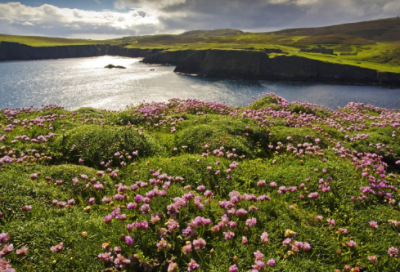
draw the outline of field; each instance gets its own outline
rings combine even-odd
[[[166,103],[148,103],[117,112],[83,108],[72,112],[53,105],[42,108],[0,109],[0,250],[0,269],[23,271],[174,271],[399,271],[400,213],[398,188],[400,181],[400,112],[354,103],[335,111],[306,103],[290,103],[272,94],[266,94],[247,107],[232,108],[220,103],[176,99]]]
[[[210,30],[212,31],[201,30],[185,32],[179,35],[153,35],[130,37],[112,40],[99,41],[89,40],[77,40],[58,38],[14,36],[0,35],[0,41],[6,41],[22,43],[33,46],[56,46],[67,45],[100,44],[122,45],[128,48],[159,48],[169,50],[197,50],[214,49],[237,50],[261,50],[274,48],[282,50],[284,54],[293,55],[328,62],[357,66],[387,72],[400,73],[400,19],[394,18],[318,28],[294,29],[265,33],[253,33],[230,29]],[[298,51],[303,48],[308,49],[319,47],[334,49],[334,55],[326,55],[318,53],[303,53]]]

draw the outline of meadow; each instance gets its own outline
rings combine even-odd
[[[399,171],[400,163],[400,111],[353,103],[334,111],[320,106],[297,102],[290,103],[274,94],[266,94],[245,107],[230,107],[221,103],[174,99],[167,103],[145,103],[118,111],[109,111],[87,108],[70,111],[54,105],[37,108],[1,109],[0,116],[0,271],[315,271],[399,271],[400,223]]]

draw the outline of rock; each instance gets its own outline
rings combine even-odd
[[[116,66],[112,64],[110,64],[106,66],[103,68],[111,69],[115,68],[120,69],[126,69],[126,67],[122,66]]]

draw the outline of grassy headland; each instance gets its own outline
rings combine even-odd
[[[130,271],[178,271],[195,270],[197,262],[201,271],[246,271],[252,269],[278,271],[392,271],[400,269],[398,256],[400,217],[398,188],[400,155],[400,112],[359,104],[350,104],[344,108],[334,111],[305,103],[290,103],[274,95],[267,95],[247,107],[233,109],[221,103],[207,103],[194,100],[173,100],[169,103],[148,103],[117,112],[83,108],[73,112],[54,106],[37,109],[0,109],[0,243],[7,246],[2,249],[1,264],[9,265],[20,271],[98,271],[107,268]]]
[[[50,46],[73,45],[100,44],[122,45],[127,48],[132,48],[180,50],[196,50],[213,49],[236,50],[261,50],[274,48],[282,50],[283,54],[292,55],[328,62],[357,66],[387,72],[400,73],[400,21],[396,18],[379,20],[334,26],[315,28],[285,30],[266,33],[255,33],[243,32],[239,30],[225,29],[209,31],[203,30],[185,32],[179,35],[152,35],[132,37],[103,41],[66,39],[60,38],[34,37],[0,35],[0,41],[18,42],[32,46]],[[318,48],[319,47],[334,49],[334,55],[327,55],[316,53],[307,53],[299,52],[300,49]]]

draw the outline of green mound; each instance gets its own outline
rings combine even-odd
[[[114,154],[126,150],[121,155],[128,155],[134,157],[132,151],[138,151],[138,157],[145,157],[161,153],[162,149],[151,136],[144,134],[140,136],[138,132],[130,130],[128,131],[118,128],[85,125],[71,130],[59,137],[53,144],[55,153],[61,153],[63,161],[78,163],[81,158],[87,166],[98,166],[101,161],[112,160],[114,165],[124,161]]]

